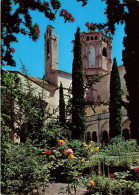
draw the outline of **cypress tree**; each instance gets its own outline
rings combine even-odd
[[[123,3],[118,0],[113,1],[109,0],[106,0],[107,8],[106,13],[107,11],[107,16],[109,20],[108,23],[109,28],[113,34],[115,29],[116,23],[125,23],[125,34],[126,34],[123,41],[124,48],[123,53],[123,64],[125,68],[126,73],[125,74],[125,78],[128,94],[127,98],[128,102],[127,108],[127,112],[129,119],[131,122],[130,124],[131,138],[137,139],[138,145],[139,143],[139,108],[138,104],[139,98],[139,68],[138,64],[139,42],[139,1],[137,0],[123,0]],[[134,35],[133,32],[133,28],[134,30]]]
[[[59,98],[59,121],[62,125],[65,124],[65,104],[63,91],[63,87],[62,83],[60,83]]]
[[[123,60],[126,72],[125,77],[126,84],[129,96],[128,94],[127,98],[129,102],[129,103],[127,107],[128,116],[131,122],[130,124],[131,138],[137,139],[138,145],[139,143],[139,66],[138,62],[139,46],[139,3],[137,0],[127,1],[128,0],[124,1],[126,2],[128,10],[128,14],[126,14],[125,21],[125,33],[126,35],[123,42],[125,48],[123,52]],[[133,30],[131,29],[134,29],[134,33],[133,35]]]
[[[112,68],[110,82],[110,104],[109,106],[110,118],[109,122],[110,126],[110,138],[112,138],[121,134],[122,132],[122,109],[121,105],[122,99],[121,88],[121,84],[119,72],[116,60],[116,58],[114,58],[113,66]]]
[[[83,69],[82,52],[82,47],[80,35],[80,28],[77,28],[77,31],[75,35],[74,55],[72,70],[72,138],[75,139],[83,140],[84,139],[85,127],[85,105],[84,92],[85,94],[84,87]]]

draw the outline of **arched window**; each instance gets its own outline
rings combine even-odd
[[[93,131],[92,134],[92,141],[97,142],[97,136],[96,131]]]
[[[91,140],[91,133],[89,132],[87,132],[86,141],[88,144]]]
[[[103,56],[107,57],[107,51],[105,47],[104,46],[102,53]]]
[[[129,130],[127,129],[123,129],[123,138],[124,136],[125,140],[129,140],[130,138]]]
[[[89,68],[95,68],[95,48],[92,44],[89,49]]]
[[[102,134],[102,143],[106,145],[108,142],[108,133],[105,129]]]

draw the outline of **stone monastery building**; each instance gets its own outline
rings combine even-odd
[[[89,31],[88,33],[84,32],[81,34],[82,44],[83,70],[84,68],[85,82],[87,77],[88,82],[90,81],[93,75],[105,74],[106,76],[103,77],[100,82],[97,82],[92,88],[88,89],[85,99],[88,101],[98,102],[102,101],[107,102],[109,99],[110,73],[112,69],[112,38],[105,35],[101,32]],[[60,82],[62,82],[65,94],[67,93],[67,89],[71,86],[72,80],[72,74],[59,70],[58,69],[58,36],[54,32],[54,28],[50,25],[48,25],[44,36],[45,42],[44,48],[45,54],[45,82],[41,79],[32,76],[28,76],[28,78],[33,85],[37,88],[37,94],[43,87],[45,96],[45,100],[47,103],[47,107],[51,112],[58,107],[59,103],[59,92],[58,87],[60,86]],[[87,125],[86,136],[86,140],[90,137],[95,141],[107,142],[109,134],[109,113],[108,106],[94,106],[94,108],[88,107],[86,110]],[[130,122],[127,116],[126,110],[123,107],[123,135],[128,138],[130,135],[129,126]],[[124,78],[125,70],[123,65],[119,66],[119,71],[121,79],[122,90],[123,100],[126,100],[127,91],[125,82]],[[18,73],[19,75],[24,82],[25,76],[19,72]],[[74,48],[74,41],[72,41],[73,45]]]

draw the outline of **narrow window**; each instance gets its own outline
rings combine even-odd
[[[97,36],[95,36],[95,40],[97,40]]]
[[[107,57],[107,51],[105,47],[104,46],[102,53],[103,56],[106,57]]]
[[[89,36],[87,36],[87,42],[89,40]]]
[[[93,40],[93,36],[91,36],[91,40]]]

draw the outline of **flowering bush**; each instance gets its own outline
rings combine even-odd
[[[15,53],[15,49],[14,48],[10,48],[10,51],[13,53]]]
[[[49,6],[49,2],[44,2],[43,6],[44,6],[47,10]]]
[[[61,6],[61,4],[59,0],[51,0],[51,4],[54,10],[55,9],[56,10],[60,8]]]
[[[139,173],[139,167],[138,167],[135,169],[137,173],[138,171]]]
[[[73,15],[70,13],[68,13],[68,11],[64,9],[62,9],[60,13],[60,16],[63,16],[65,20],[66,23],[66,21],[73,22],[75,21],[75,18],[71,16]]]

